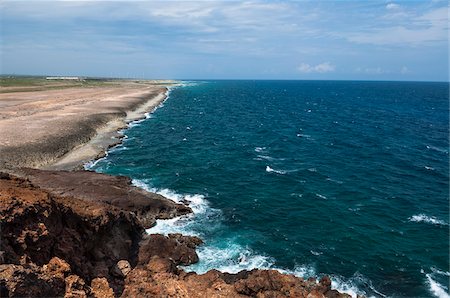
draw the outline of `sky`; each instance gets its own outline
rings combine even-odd
[[[50,75],[67,75],[164,79],[281,79],[368,80],[449,81],[449,76],[449,6],[448,1],[207,1],[50,1],[31,0],[24,1],[2,0],[0,4],[0,73],[5,74]]]

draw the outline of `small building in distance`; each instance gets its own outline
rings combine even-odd
[[[46,77],[46,80],[75,80],[80,81],[83,79],[79,77],[63,76],[53,76],[51,77]]]

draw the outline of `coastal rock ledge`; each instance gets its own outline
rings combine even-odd
[[[15,175],[0,173],[0,218],[1,222],[0,269],[0,297],[208,297],[350,297],[331,289],[331,281],[327,276],[318,281],[311,279],[307,280],[273,270],[242,271],[234,275],[213,270],[204,274],[188,273],[176,266],[197,263],[198,257],[195,248],[203,243],[200,238],[173,234],[166,236],[155,234],[146,236],[145,229],[153,225],[156,219],[179,216],[191,212],[189,207],[175,203],[161,196],[145,192],[132,186],[129,179],[85,171],[73,172],[59,172],[23,169]]]

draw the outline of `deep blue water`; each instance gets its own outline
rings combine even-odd
[[[188,199],[195,212],[195,216],[160,222],[148,232],[165,232],[180,231],[201,236],[206,242],[199,250],[200,262],[186,269],[201,272],[214,268],[232,272],[255,267],[276,268],[304,276],[330,274],[339,289],[379,296],[410,297],[447,297],[449,283],[449,83],[318,81],[208,81],[192,83],[172,90],[169,99],[146,120],[132,125],[126,132],[124,144],[112,150],[106,158],[98,161],[92,168],[98,171],[131,176],[136,184],[161,193],[175,200]]]

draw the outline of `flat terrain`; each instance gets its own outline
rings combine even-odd
[[[144,113],[160,103],[165,97],[166,86],[171,82],[118,80],[103,81],[99,80],[89,81],[47,81],[41,78],[23,78],[17,79],[1,78],[0,86],[0,168],[32,167],[39,168],[45,167],[61,169],[71,169],[79,166],[100,154],[108,147],[118,142],[116,130],[125,126],[127,122],[143,116]],[[70,156],[66,155],[71,152]]]

